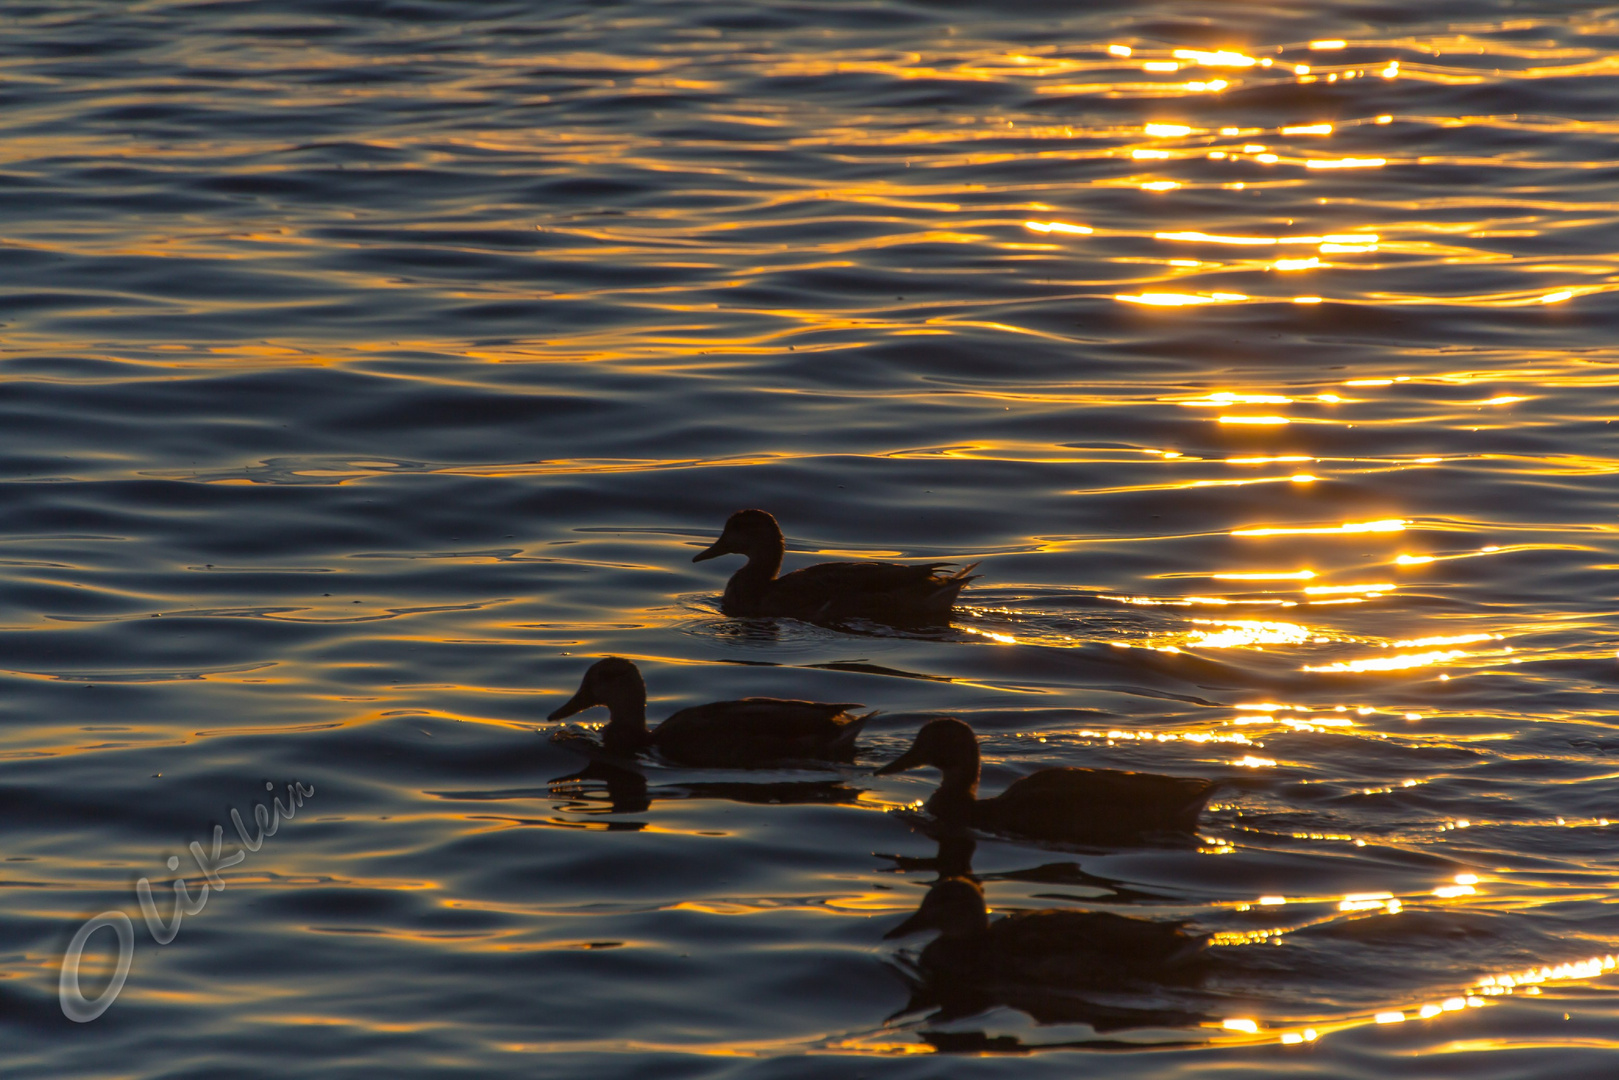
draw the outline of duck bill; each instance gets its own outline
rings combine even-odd
[[[726,544],[723,536],[709,547],[692,558],[693,563],[703,562],[732,552]]]
[[[884,940],[904,937],[914,933],[933,928],[928,921],[924,920],[922,911],[918,911],[910,916],[906,921],[890,930],[883,935]]]
[[[583,687],[571,698],[548,715],[548,721],[558,721],[574,715],[598,703],[587,696]]]
[[[877,769],[874,775],[886,775],[904,771],[927,764],[917,749],[914,747],[893,761]]]

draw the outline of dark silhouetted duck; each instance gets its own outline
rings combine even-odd
[[[908,564],[869,561],[820,563],[778,577],[786,545],[776,520],[763,510],[750,509],[731,514],[719,539],[692,559],[696,563],[727,554],[742,554],[749,561],[729,579],[720,605],[724,614],[740,617],[783,616],[818,622],[865,618],[893,625],[933,625],[945,623],[962,587],[974,578],[971,565],[949,573],[950,563]]]
[[[960,720],[946,717],[924,724],[909,751],[876,771],[880,775],[933,765],[942,772],[941,784],[925,806],[940,822],[1044,840],[1102,844],[1132,841],[1152,833],[1194,831],[1199,814],[1217,786],[1212,781],[1123,771],[1080,768],[1049,768],[1017,780],[997,797],[977,799],[981,760],[977,739],[971,728]]]
[[[968,878],[947,878],[933,885],[915,914],[883,936],[890,939],[929,929],[941,933],[921,951],[918,966],[934,978],[947,977],[969,982],[1083,987],[1160,977],[1203,951],[1208,937],[1185,932],[1184,923],[1150,921],[1101,912],[1058,909],[1018,912],[991,922],[981,886]]]
[[[804,760],[848,761],[853,759],[855,738],[871,714],[856,717],[849,710],[861,707],[851,703],[835,704],[767,698],[751,698],[700,705],[680,710],[649,732],[646,722],[646,688],[634,662],[610,656],[594,663],[585,673],[578,693],[548,716],[555,722],[597,705],[608,707],[610,719],[602,732],[602,751],[620,758],[630,758],[639,752],[655,750],[670,762],[697,767],[762,767]]]

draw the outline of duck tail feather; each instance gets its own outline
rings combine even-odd
[[[968,573],[978,564],[973,564],[962,568],[952,575],[936,580],[937,586],[930,595],[929,599],[936,601],[942,600],[952,604],[962,589],[969,583],[980,576]]]
[[[1177,820],[1176,827],[1189,832],[1196,831],[1198,819],[1219,786],[1217,781],[1202,781],[1200,787],[1188,792],[1188,797],[1175,816]]]
[[[855,741],[867,723],[874,717],[878,715],[879,710],[875,710],[862,716],[855,717],[842,727],[832,745],[834,749],[841,751],[852,749]]]
[[[964,566],[956,563],[945,563],[929,564],[926,568],[932,580],[942,588],[953,588],[957,589],[980,576],[971,573],[980,564],[976,562]]]
[[[1177,966],[1195,958],[1207,948],[1211,940],[1210,936],[1206,934],[1188,935],[1186,941],[1170,954],[1166,959],[1165,966]]]

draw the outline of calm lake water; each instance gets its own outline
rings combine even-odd
[[[1617,598],[1619,9],[1552,1],[1199,3],[328,0],[101,3],[0,3],[0,426],[1,1061],[8,1077],[1106,1077],[1611,1077],[1619,1045]],[[1139,769],[1222,781],[1196,843],[1090,851],[982,838],[971,862],[995,911],[1056,907],[1186,921],[1215,942],[1197,978],[1091,995],[1057,1016],[1007,996],[943,1015],[913,1002],[905,965],[924,939],[884,941],[936,881],[935,843],[908,813],[938,774],[870,775],[937,714],[965,718],[984,736],[985,792],[1055,764]],[[607,653],[640,663],[657,718],[688,704],[753,695],[861,702],[882,711],[843,770],[745,773],[649,766],[645,783],[549,782],[580,767],[543,719]],[[919,632],[724,618],[717,597],[736,559],[691,565],[731,511],[755,505],[782,520],[792,567],[843,556],[978,562],[954,626]],[[135,883],[146,877],[166,918],[174,879],[204,883],[191,850],[295,781],[316,792],[160,947],[143,920]],[[87,918],[114,909],[134,918],[134,956],[122,993],[97,1021],[71,1023],[57,1002],[63,953]],[[107,985],[115,935],[98,930],[85,953],[84,994]]]

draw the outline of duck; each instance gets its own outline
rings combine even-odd
[[[863,707],[854,703],[827,703],[769,698],[749,698],[698,705],[677,711],[652,730],[646,726],[646,687],[638,667],[631,660],[610,656],[594,662],[585,672],[579,690],[547,717],[556,722],[595,706],[606,706],[610,717],[602,733],[601,750],[621,760],[654,750],[671,763],[699,767],[769,767],[802,760],[852,761],[856,737],[873,714],[856,715],[849,711]]]
[[[926,975],[972,984],[1037,987],[1114,985],[1144,978],[1160,978],[1198,956],[1208,944],[1208,936],[1188,933],[1184,922],[1160,922],[1103,912],[1057,909],[1016,912],[991,921],[981,885],[968,877],[949,877],[934,883],[915,913],[883,936],[891,940],[925,930],[938,930],[940,935],[921,950],[916,966]]]
[[[925,723],[906,753],[876,770],[878,776],[925,766],[937,767],[942,773],[940,785],[924,806],[942,824],[969,826],[987,831],[1041,840],[1085,844],[1104,844],[1134,841],[1162,832],[1194,832],[1199,815],[1217,786],[1210,780],[1113,770],[1066,767],[1041,770],[1018,780],[994,798],[977,798],[981,759],[977,736],[968,724],[950,716]]]
[[[735,617],[785,616],[812,622],[836,622],[860,617],[899,627],[946,624],[961,589],[978,575],[970,574],[977,564],[957,568],[953,563],[906,564],[874,561],[847,561],[815,564],[778,577],[786,544],[777,520],[765,510],[745,509],[730,515],[718,540],[693,557],[694,564],[732,553],[747,556],[747,561],[728,581],[721,600],[722,613]]]

